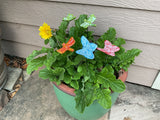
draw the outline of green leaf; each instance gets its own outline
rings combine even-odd
[[[82,15],[81,14],[77,20],[75,20],[75,26],[78,28],[80,28],[80,25],[85,21],[83,20],[87,19],[87,15],[83,14]]]
[[[68,84],[71,82],[71,76],[69,74],[65,73],[64,76],[64,82]]]
[[[47,40],[44,40],[44,44],[47,45],[49,43],[49,39],[45,39]]]
[[[69,66],[71,67],[66,68],[68,73],[71,75],[74,75],[75,74],[75,70],[74,66]]]
[[[113,81],[109,81],[110,87],[114,92],[116,92],[120,93],[124,91],[125,89],[126,88],[124,83],[120,80],[111,80]]]
[[[49,69],[45,68],[39,71],[39,77],[43,79],[50,79],[51,81],[54,80],[55,76],[52,71],[53,70],[47,70]]]
[[[82,74],[77,72],[74,72],[73,76],[71,77],[73,81],[74,80],[79,80],[81,78]]]
[[[60,84],[61,80],[65,79],[64,78],[64,74],[65,70],[64,68],[57,67],[53,69],[48,69],[46,68],[39,71],[39,77],[43,79],[49,79],[50,81],[54,81],[58,84]]]
[[[69,22],[67,21],[62,21],[60,27],[59,25],[59,30],[56,31],[56,35],[55,38],[62,43],[65,43],[66,41],[66,30],[69,24]]]
[[[49,69],[56,60],[56,59],[59,54],[57,52],[53,51],[53,53],[49,52],[48,52],[46,61],[44,63],[48,69]]]
[[[95,54],[95,60],[98,62],[96,63],[101,62],[102,62],[102,63],[107,61],[106,56],[108,56],[104,53],[100,51],[96,50],[94,54]]]
[[[98,82],[103,85],[104,88],[109,88],[110,87],[114,92],[118,92],[119,93],[124,91],[125,89],[125,84],[120,80],[116,80],[116,78],[114,74],[113,69],[111,66],[108,65],[104,67],[100,73],[98,73],[97,78],[98,78]]]
[[[77,36],[78,34],[78,32],[75,27],[70,27],[69,34],[70,37]]]
[[[42,56],[44,57],[39,57],[35,59],[34,59],[31,61],[29,63],[27,67],[27,73],[30,74],[35,70],[38,70],[38,68],[43,66],[45,64],[43,64],[46,59],[46,56]]]
[[[97,95],[98,103],[106,109],[107,109],[111,108],[112,102],[111,101],[110,90],[108,89],[97,89]]]
[[[124,44],[126,43],[124,39],[122,38],[116,38],[118,39],[114,41],[113,44],[119,47]]]
[[[75,19],[76,17],[72,15],[74,14],[68,14],[66,18],[65,16],[63,19],[65,21],[71,21]]]
[[[108,64],[104,67],[107,68],[108,73],[114,74],[114,70],[111,65]]]
[[[129,51],[122,53],[124,54],[118,54],[117,56],[119,59],[119,61],[115,64],[121,68],[119,69],[125,69],[123,70],[127,71],[129,66],[134,62],[135,57],[139,55],[142,51],[138,49],[130,49],[132,50],[127,50]]]
[[[81,113],[83,113],[86,106],[86,101],[87,101],[85,97],[85,95],[81,90],[77,90],[75,91],[76,95],[75,97],[76,105],[76,109]]]
[[[67,58],[67,62],[65,66],[66,68],[72,66],[70,65],[74,65],[74,61],[73,63],[69,58]]]
[[[40,50],[35,50],[28,56],[26,60],[27,61],[27,65],[28,64],[37,56],[44,53],[48,53],[49,51],[53,51],[53,48],[48,48],[42,47],[42,49]]]
[[[53,75],[57,78],[56,80],[57,84],[60,84],[62,82],[60,81],[64,79],[64,77],[65,69],[60,67],[55,67],[52,71]]]
[[[70,85],[75,89],[79,89],[79,86],[78,81],[71,81]]]
[[[81,56],[82,55],[77,55],[74,60],[74,64],[77,65],[81,62],[86,60],[85,57]]]
[[[95,99],[95,90],[94,86],[90,87],[91,88],[87,87],[83,92],[81,90],[77,90],[75,91],[76,95],[75,97],[76,105],[76,109],[81,113],[83,113],[85,108],[86,107],[93,103],[93,102]]]
[[[104,46],[104,42],[105,40],[109,40],[111,42],[115,41],[116,37],[116,30],[115,29],[110,27],[108,31],[106,32],[96,41],[99,47],[103,48]]]
[[[88,19],[86,19],[85,18],[84,23],[83,22],[80,26],[84,28],[89,28],[87,27],[91,26],[95,27],[97,25],[92,23],[96,20],[96,16],[95,18],[94,14],[91,14]]]
[[[100,73],[102,74],[98,74],[97,79],[98,79],[98,83],[103,85],[103,88],[109,88],[109,81],[112,81],[110,80],[115,79],[114,75],[110,74],[106,74],[108,73],[104,74]]]
[[[49,42],[50,47],[54,48],[55,46],[55,41],[51,38],[50,37]]]
[[[124,48],[120,46],[119,48],[121,49],[117,52],[116,53],[117,57],[118,56],[125,53],[125,48]]]
[[[57,76],[58,76],[62,75],[65,71],[65,69],[61,67],[55,67],[53,70],[53,74]]]
[[[116,30],[113,28],[109,28],[109,29],[106,34],[106,36],[103,36],[103,40],[104,39],[111,41],[111,42],[115,40],[116,34]]]
[[[78,72],[82,72],[82,67],[83,66],[79,65],[77,71]]]
[[[97,74],[98,83],[102,84],[104,87],[105,88],[109,88],[109,86],[110,84],[109,85],[110,81],[116,80],[116,78],[114,74],[110,72],[109,71],[107,68],[108,67],[104,67],[101,72]]]

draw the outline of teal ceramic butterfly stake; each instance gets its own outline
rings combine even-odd
[[[94,59],[94,54],[92,53],[96,50],[97,46],[95,43],[90,43],[85,36],[82,36],[81,39],[82,47],[83,45],[82,49],[76,51],[76,53],[82,55],[87,58],[90,59]]]
[[[94,14],[91,14],[88,19],[86,19],[85,18],[84,23],[83,22],[80,26],[84,28],[89,28],[87,27],[91,26],[95,27],[97,25],[92,23],[96,20],[96,16],[95,18]]]

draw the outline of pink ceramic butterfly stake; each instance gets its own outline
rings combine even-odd
[[[119,51],[120,49],[120,48],[114,45],[112,45],[112,43],[107,40],[105,40],[104,44],[105,42],[105,46],[102,50],[102,48],[97,48],[98,50],[103,52],[109,55],[114,56],[115,56],[115,52]]]

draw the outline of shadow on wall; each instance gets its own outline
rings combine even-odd
[[[14,38],[14,33],[12,29],[4,22],[0,22],[0,27],[2,31],[2,38],[1,36],[2,40],[2,48],[6,54],[10,53],[12,55],[16,55],[17,52],[16,47],[13,43],[13,41],[12,41]],[[8,39],[8,38],[12,38],[13,39]]]
[[[4,17],[5,18],[6,17],[4,12],[3,14],[3,8],[8,6],[4,6],[3,4],[0,4],[0,23],[1,35],[0,39],[1,37],[1,46],[4,52],[4,53],[8,54],[9,53],[12,55],[16,55],[16,47],[17,46],[13,45],[13,41],[11,40],[14,40],[15,37],[14,32],[11,27],[7,24],[9,22],[5,21]],[[5,5],[7,5],[6,3]]]

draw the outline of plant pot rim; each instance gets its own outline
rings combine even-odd
[[[56,82],[52,82],[56,87],[65,93],[66,93],[72,96],[76,96],[75,92],[74,94],[75,89],[70,87],[63,83],[62,83],[59,85],[56,84]],[[120,74],[118,75],[121,75],[117,78],[119,79],[123,82],[125,82],[127,78],[128,74],[128,70],[127,72],[123,70],[120,70]]]

